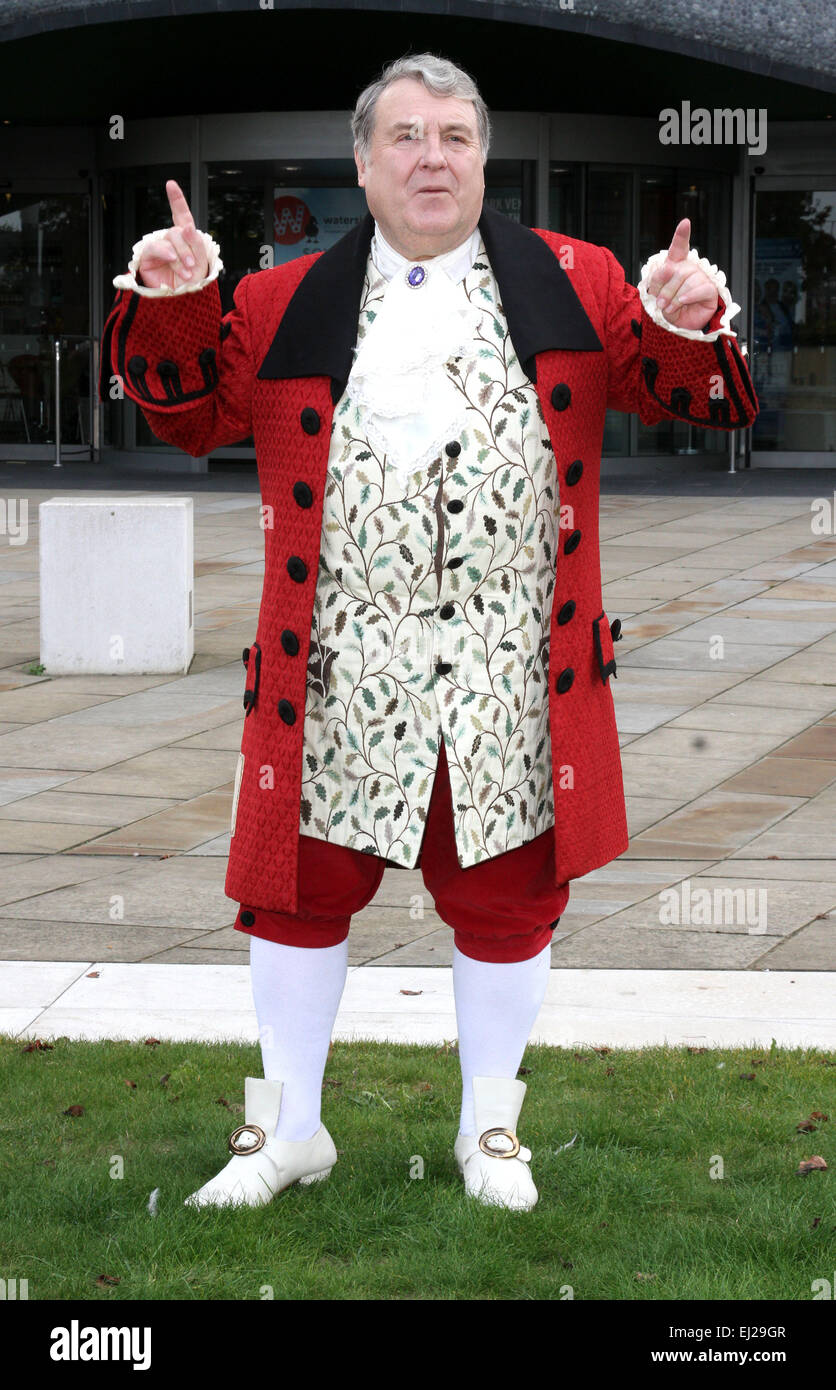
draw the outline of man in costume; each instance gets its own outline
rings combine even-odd
[[[526,1085],[516,1076],[549,979],[551,935],[569,898],[569,882],[612,860],[629,846],[611,678],[620,627],[603,611],[598,536],[600,453],[606,408],[636,412],[646,425],[673,418],[727,431],[752,424],[758,403],[729,322],[736,311],[721,272],[690,248],[686,218],[632,287],[609,250],[556,232],[527,228],[483,205],[490,118],[472,78],[448,61],[423,53],[391,63],[358,99],[352,122],[358,179],[367,196],[368,214],[330,249],[242,278],[226,316],[218,293],[219,247],[195,225],[178,184],[167,182],[173,224],[138,241],[106,324],[100,393],[111,370],[157,434],[195,457],[253,434],[264,509],[265,575],[256,638],[245,651],[244,727],[234,789],[226,894],[241,904],[234,927],[247,933],[265,1079],[245,1078],[245,1123],[230,1137],[230,1162],[186,1201],[192,1205],[266,1202],[290,1183],[327,1178],[338,1154],[319,1114],[324,1067],[345,979],[350,919],[373,898],[387,864],[420,869],[440,917],[454,929],[453,972],[463,1094],[454,1151],[467,1193],[484,1202],[527,1211],[539,1196],[517,1130]]]

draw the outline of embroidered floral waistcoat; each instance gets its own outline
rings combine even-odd
[[[300,833],[380,856],[406,868],[416,865],[443,737],[449,771],[458,861],[463,868],[516,848],[555,825],[548,697],[549,634],[557,549],[559,506],[555,460],[536,390],[517,360],[482,239],[475,262],[458,288],[482,314],[471,354],[446,363],[465,406],[465,428],[428,467],[413,472],[404,486],[367,439],[361,407],[351,399],[351,380],[334,410],[307,678]],[[388,283],[369,256],[361,301],[358,342],[372,325]]]

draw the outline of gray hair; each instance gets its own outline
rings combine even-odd
[[[433,95],[450,96],[472,101],[474,105],[483,164],[487,161],[491,132],[488,110],[474,81],[466,71],[444,58],[427,52],[412,56],[407,55],[388,64],[379,76],[362,91],[357,101],[351,122],[355,145],[363,162],[368,159],[374,130],[376,105],[381,94],[392,82],[405,77],[418,78]]]

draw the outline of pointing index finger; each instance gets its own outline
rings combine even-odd
[[[673,261],[686,260],[689,252],[690,230],[690,221],[687,217],[680,220],[675,230],[668,252],[668,259]]]
[[[193,218],[187,201],[178,183],[171,179],[166,182],[166,191],[168,198],[172,217],[173,225],[185,229],[194,225]]]

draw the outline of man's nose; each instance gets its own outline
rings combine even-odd
[[[422,155],[422,163],[436,164],[446,162],[446,157],[441,139],[438,133],[428,132],[425,137]]]

